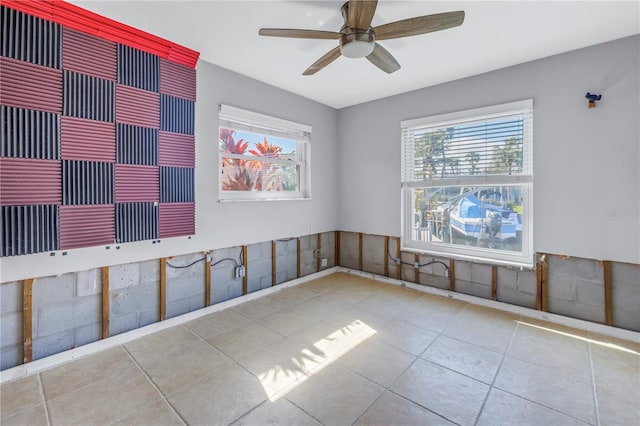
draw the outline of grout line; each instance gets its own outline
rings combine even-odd
[[[159,394],[161,398],[160,399],[166,402],[175,415],[182,421],[185,426],[189,424],[186,421],[169,401],[159,388],[138,362],[135,358],[123,344],[121,347],[134,363],[140,371]],[[133,413],[128,413],[119,420],[125,418]],[[155,401],[151,402],[155,404]]]
[[[596,425],[599,426],[601,425],[601,421],[600,416],[596,382],[594,369],[594,365],[591,344],[590,333],[587,333],[587,337],[590,339],[587,341],[590,366],[591,379],[593,392],[593,397],[594,405],[596,420]]]
[[[43,385],[40,372],[36,375],[38,383],[40,395],[42,399],[43,404],[43,408],[45,412],[45,416],[47,425],[50,426],[51,424],[48,405],[47,402],[44,392]]]

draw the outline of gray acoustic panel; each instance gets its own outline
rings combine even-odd
[[[2,230],[0,238],[0,257],[21,255],[58,250],[59,246],[58,218],[59,214],[59,207],[55,205],[30,205],[28,206],[1,206],[1,215]]]
[[[121,84],[155,92],[159,92],[159,57],[150,53],[144,52],[138,49],[120,44],[117,45],[117,82]]]
[[[67,116],[89,119],[108,122],[113,122],[115,114],[115,82],[87,75],[65,70],[63,74],[63,114]]]
[[[83,205],[112,204],[114,201],[114,163],[87,161],[62,160],[62,181],[63,193],[62,201],[64,205]]]
[[[158,207],[157,203],[149,202],[143,203],[122,203],[116,204],[116,242],[121,243],[137,241],[150,240],[158,238]]]
[[[195,108],[195,102],[181,98],[164,94],[161,94],[160,115],[161,115],[160,126],[160,130],[177,133],[194,135]]]
[[[26,14],[0,5],[1,39],[1,55],[7,57],[51,68],[60,69],[61,59],[61,26],[52,22]]]
[[[59,140],[60,128],[60,115],[48,112],[2,106],[0,112],[1,156],[6,157],[37,159],[48,159],[55,160],[60,158],[60,144]]]
[[[168,167],[160,167],[160,201],[163,203],[185,203],[194,201],[194,168]]]
[[[116,154],[117,162],[123,164],[158,165],[158,129],[118,123],[117,128],[116,141],[117,145]]]

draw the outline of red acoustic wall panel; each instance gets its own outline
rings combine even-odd
[[[56,113],[60,114],[62,110],[62,71],[5,57],[0,57],[0,105],[11,106]]]
[[[110,244],[115,241],[115,207],[112,203],[108,205],[64,205],[60,207],[59,225],[60,235],[60,250],[66,249]]]
[[[77,31],[67,28],[63,28],[62,51],[62,65],[64,69],[82,73],[110,80],[115,81],[117,76],[116,53],[116,43],[99,38]]]
[[[61,141],[61,158],[64,160],[81,160],[111,162],[115,162],[116,152],[116,139],[115,124],[106,122],[62,116],[61,121],[60,135]]]
[[[191,167],[195,167],[195,136],[191,135],[160,131],[159,134],[159,147],[158,160],[160,166]]]
[[[195,203],[161,203],[159,207],[159,238],[165,238],[178,236],[191,235],[195,234]]]
[[[61,162],[57,160],[50,160],[15,158],[6,158],[0,158],[0,205],[6,206],[11,205],[28,205],[61,204]]]
[[[160,94],[119,84],[116,84],[116,122],[155,128],[159,128],[160,124]]]
[[[155,166],[148,166],[121,164],[116,164],[115,175],[115,187],[116,203],[137,202],[155,202],[159,201],[159,168]]]
[[[160,92],[162,93],[184,98],[194,101],[196,100],[196,70],[191,68],[162,59],[160,61]]]

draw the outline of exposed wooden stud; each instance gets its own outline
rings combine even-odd
[[[341,256],[340,247],[341,243],[340,239],[341,231],[335,231],[335,247],[334,251],[335,255],[335,262],[336,266],[341,266]]]
[[[363,272],[363,235],[362,233],[358,233],[359,242],[359,250],[358,265],[358,269]]]
[[[110,313],[109,276],[109,266],[101,267],[101,284],[102,312],[102,340],[110,336]]]
[[[449,263],[449,271],[450,291],[455,291],[455,260],[450,258]]]
[[[296,270],[297,278],[301,278],[301,241],[299,236],[296,240],[297,245],[296,250],[297,261],[296,262]]]
[[[211,253],[211,251],[204,252],[205,258],[205,306],[211,306],[211,265],[208,258]]]
[[[272,268],[272,286],[276,286],[277,270],[277,262],[276,258],[277,254],[277,242],[272,240],[271,246]]]
[[[167,258],[161,258],[160,261],[160,321],[165,320],[166,318],[166,268]]]
[[[318,251],[319,255],[316,259],[316,268],[317,272],[319,272],[321,268],[321,262],[322,256],[321,251],[322,245],[322,241],[321,233],[318,233],[316,239],[317,237],[317,242],[316,247]]]
[[[492,266],[492,271],[491,292],[491,297],[493,300],[497,300],[497,276],[498,270],[496,265]]]
[[[549,309],[549,303],[548,292],[549,288],[548,283],[548,264],[546,259],[548,255],[542,255],[541,268],[542,292],[541,294],[542,310],[548,313]]]
[[[33,351],[32,344],[32,286],[35,279],[25,279],[23,282],[23,362],[27,363],[32,361],[32,355]]]
[[[540,257],[540,254],[538,254],[536,264],[536,310],[542,310],[542,269]]]
[[[384,236],[384,275],[389,278],[389,255],[388,257],[389,249],[389,236]]]
[[[419,284],[420,282],[420,272],[419,267],[415,267],[414,265],[414,282]],[[420,263],[420,256],[417,252],[414,257],[414,261],[416,265],[419,265]]]
[[[396,279],[401,280],[402,278],[402,274],[401,253],[401,241],[399,237],[396,240],[396,259],[400,259],[400,263],[396,262]]]
[[[613,311],[612,288],[612,282],[611,261],[602,261],[603,269],[604,291],[605,318],[605,324],[612,326],[613,324]]]
[[[248,267],[248,249],[246,245],[245,244],[242,248],[242,263],[244,267],[244,271],[245,273],[243,279],[243,295],[246,295],[248,292],[248,272],[249,274]]]

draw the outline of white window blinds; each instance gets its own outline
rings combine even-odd
[[[220,105],[219,122],[219,127],[239,130],[257,134],[301,141],[306,142],[310,142],[312,127],[307,125],[262,114],[226,105]]]

